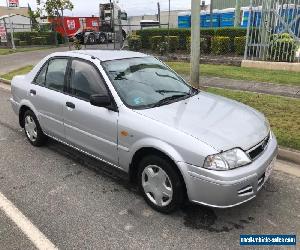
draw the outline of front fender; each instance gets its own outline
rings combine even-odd
[[[127,149],[123,147],[119,147],[119,161],[122,168],[127,172],[129,172],[129,167],[135,154],[141,149],[146,148],[150,148],[155,149],[163,153],[176,163],[178,162],[182,162],[183,158],[181,154],[173,147],[169,144],[165,142],[155,138],[149,138],[151,137],[147,138],[143,138],[137,141],[132,145],[130,149]]]

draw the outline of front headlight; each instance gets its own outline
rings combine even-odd
[[[247,154],[242,150],[238,148],[237,148],[223,152],[219,154],[213,155],[206,157],[203,167],[212,170],[224,171],[240,167],[247,164],[251,163],[251,161]]]

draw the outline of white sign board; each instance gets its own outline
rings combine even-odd
[[[4,25],[0,25],[0,38],[1,42],[6,43],[7,41],[7,35],[6,30]]]

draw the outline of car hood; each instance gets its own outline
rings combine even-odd
[[[135,112],[169,126],[196,138],[208,144],[217,150],[222,151],[238,147],[246,150],[254,146],[264,139],[269,134],[269,126],[267,121],[263,115],[257,111],[245,105],[229,99],[219,96],[204,92],[200,92],[199,94],[188,99],[155,108],[142,110],[135,110]]]

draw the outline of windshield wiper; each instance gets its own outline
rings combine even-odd
[[[170,96],[163,99],[162,99],[153,105],[152,107],[158,107],[163,105],[168,104],[172,102],[174,100],[180,99],[184,97],[189,96],[189,94],[188,93],[184,93],[186,94],[174,95]]]
[[[156,90],[155,92],[162,94],[165,93],[179,93],[183,94],[188,95],[189,93],[183,91],[179,91],[167,90]]]

